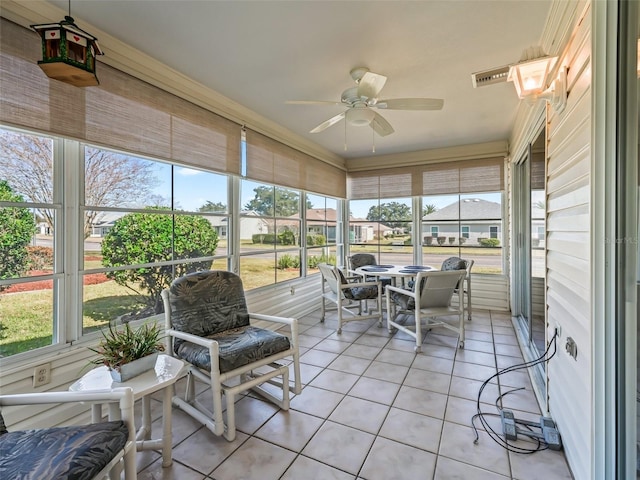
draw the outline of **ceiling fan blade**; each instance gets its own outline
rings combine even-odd
[[[346,114],[346,111],[345,111],[327,120],[316,127],[309,132],[312,133],[317,133],[321,132],[326,129],[335,124],[344,118]]]
[[[286,103],[284,104],[304,105],[343,105],[342,102],[330,101],[325,101],[303,100],[288,100],[284,102]]]
[[[394,132],[393,128],[386,119],[385,119],[379,114],[375,111],[375,116],[370,125],[377,134],[381,136],[385,136],[390,134]]]
[[[399,98],[393,99],[379,100],[375,105],[376,108],[381,109],[406,110],[439,110],[443,108],[444,101],[443,99],[421,98]]]
[[[361,79],[358,85],[357,94],[360,97],[366,97],[370,99],[376,98],[386,83],[387,77],[377,74],[370,72],[366,72]]]

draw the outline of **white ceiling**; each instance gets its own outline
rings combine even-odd
[[[318,134],[307,133],[315,126],[344,110],[342,106],[305,106],[285,104],[285,100],[339,100],[342,90],[355,85],[348,74],[352,68],[362,66],[389,77],[380,97],[432,97],[445,99],[442,111],[379,111],[394,127],[395,133],[385,137],[375,136],[376,155],[479,143],[508,139],[519,101],[511,82],[473,89],[470,73],[517,62],[525,48],[539,44],[551,0],[341,1],[314,1],[72,0],[71,13],[81,28],[85,21],[255,112],[345,158],[372,156],[372,129],[348,126],[346,131],[348,150],[344,151],[345,125],[341,122]],[[68,1],[50,1],[67,12]]]

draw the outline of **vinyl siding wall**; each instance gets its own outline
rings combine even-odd
[[[559,115],[549,108],[548,134],[547,183],[547,278],[548,339],[552,336],[556,325],[561,328],[557,355],[549,362],[548,383],[549,409],[558,426],[570,466],[576,479],[592,478],[592,438],[594,434],[592,379],[594,375],[591,355],[593,343],[591,321],[591,229],[590,225],[591,137],[591,11],[588,5],[584,16],[577,24],[574,37],[569,44],[566,54],[561,60],[568,66],[568,102],[564,111]],[[564,349],[568,336],[574,339],[578,348],[577,359],[570,357]]]

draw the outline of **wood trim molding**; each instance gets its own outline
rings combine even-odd
[[[346,162],[348,172],[373,170],[387,168],[392,164],[394,168],[402,167],[462,160],[470,160],[503,156],[507,156],[509,151],[508,144],[506,141],[497,141],[479,144],[472,144],[446,148],[425,150],[380,156],[349,159]]]

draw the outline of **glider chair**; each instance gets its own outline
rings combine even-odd
[[[187,376],[186,392],[184,399],[174,395],[173,404],[201,422],[216,435],[223,435],[230,442],[236,436],[234,403],[237,395],[250,389],[285,410],[289,409],[289,392],[299,394],[301,390],[298,341],[298,324],[296,319],[249,313],[247,307],[242,282],[239,276],[229,271],[203,271],[189,274],[174,280],[168,289],[162,292],[165,311],[165,327],[170,354],[190,364]],[[196,380],[210,387],[214,398],[210,409],[196,397],[195,385]],[[275,331],[250,325],[251,320],[265,322],[278,327],[289,326],[290,336]],[[294,378],[293,386],[289,386],[289,366],[282,360],[292,358]],[[264,388],[265,383],[276,386],[282,393],[277,395]],[[223,417],[222,395],[226,401],[226,426]]]
[[[463,291],[463,295],[466,300],[465,307],[468,321],[472,321],[471,281],[471,270],[474,264],[474,260],[464,260],[458,257],[449,257],[448,259],[444,260],[441,266],[441,271],[460,270],[466,270],[467,274],[464,281],[461,285]]]
[[[322,277],[321,323],[325,321],[326,305],[327,300],[337,305],[338,321],[337,333],[341,335],[343,324],[350,321],[373,319],[378,319],[379,325],[382,326],[382,287],[379,281],[363,281],[362,276],[345,277],[337,267],[326,264],[318,264]],[[367,313],[363,314],[363,304],[369,300],[376,300],[376,309],[370,311],[365,308]],[[357,313],[353,311],[357,309]]]
[[[32,480],[49,479],[77,479],[96,480],[105,478],[120,479],[124,467],[124,480],[136,480],[136,450],[133,401],[133,392],[131,388],[119,388],[93,392],[53,392],[0,395],[0,404],[6,418],[12,412],[18,413],[18,407],[40,405],[81,404],[109,404],[110,417],[119,417],[119,419],[90,424],[25,430],[7,431],[2,414],[0,414],[0,478]],[[17,407],[11,410],[5,407]]]
[[[464,348],[465,333],[464,326],[464,307],[461,289],[458,288],[459,283],[463,281],[466,274],[466,270],[454,270],[452,271],[427,271],[418,273],[412,290],[391,286],[386,288],[387,318],[387,326],[389,333],[393,333],[394,328],[403,331],[416,339],[415,353],[421,352],[422,338],[422,320],[425,319],[425,328],[428,330],[436,326],[442,326],[458,333],[459,337],[459,347]],[[449,323],[445,320],[436,321],[436,317],[458,315],[457,325]],[[401,315],[406,322],[406,317],[414,317],[414,325],[409,326],[398,321]],[[451,300],[457,292],[459,302],[457,306],[451,306]]]

